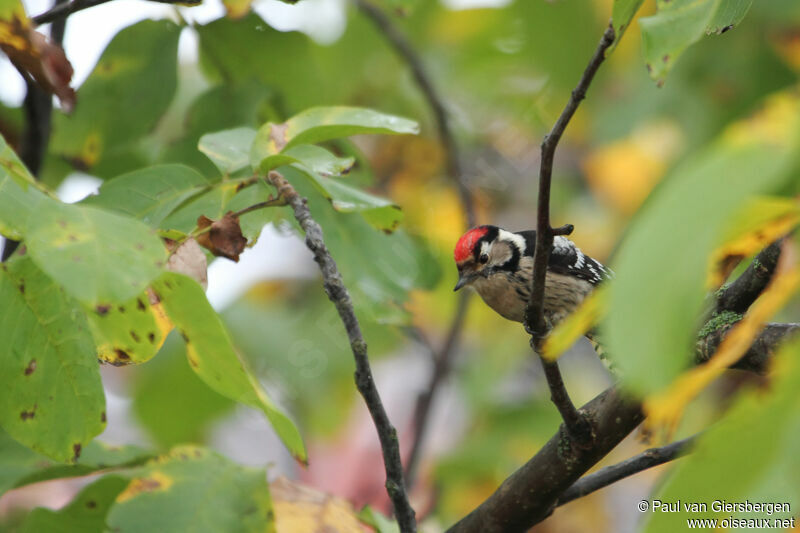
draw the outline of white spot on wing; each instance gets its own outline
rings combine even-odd
[[[581,250],[576,248],[576,253],[577,257],[575,263],[573,264],[573,268],[579,269],[583,267],[585,260],[586,257]]]
[[[555,250],[559,253],[567,253],[570,249],[577,248],[570,240],[562,236],[555,236],[553,242],[553,246]]]

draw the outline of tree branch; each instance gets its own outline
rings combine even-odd
[[[621,398],[614,388],[605,391],[581,409],[595,431],[593,448],[587,449],[576,446],[573,436],[562,427],[538,453],[512,475],[484,502],[448,531],[460,533],[465,532],[508,533],[526,530],[547,517],[555,506],[566,501],[562,495],[578,482],[578,478],[604,456],[644,419],[639,405],[635,400]],[[771,356],[788,336],[800,332],[800,324],[768,324],[745,355],[732,368],[758,372],[766,371]],[[730,328],[729,324],[707,334],[696,346],[696,357],[699,364],[711,357]],[[746,279],[730,284],[726,298],[742,302],[752,286],[748,279],[759,271],[749,268],[741,275]]]
[[[732,365],[731,368],[759,373],[765,373],[768,369],[770,359],[788,336],[797,334],[800,330],[800,323],[768,323],[756,338],[749,349],[736,364]],[[698,340],[695,347],[696,363],[701,364],[709,360],[714,354],[717,348],[734,324],[727,324]]]
[[[279,195],[292,207],[296,219],[306,234],[305,243],[312,252],[322,274],[326,293],[335,306],[346,329],[356,365],[355,377],[356,385],[366,404],[377,430],[381,445],[386,474],[386,490],[393,504],[396,517],[402,533],[412,533],[416,531],[415,513],[409,503],[405,488],[397,434],[388,417],[373,379],[368,357],[367,346],[362,334],[358,320],[354,312],[351,300],[337,267],[324,242],[321,227],[312,217],[305,200],[295,190],[282,175],[272,170],[266,179],[277,189]]]
[[[762,250],[744,272],[731,284],[719,291],[717,298],[716,313],[731,311],[737,313],[744,313],[766,287],[771,280],[781,254],[783,239],[779,239]]]
[[[490,497],[463,519],[449,529],[449,533],[505,533],[525,531],[548,516],[559,498],[584,473],[606,455],[644,419],[638,402],[624,396],[616,388],[610,388],[581,408],[597,432],[594,444],[589,450],[577,446],[571,434],[565,430],[563,425],[538,453],[509,477]]]
[[[582,477],[560,496],[556,505],[560,506],[594,492],[623,479],[653,467],[666,463],[687,454],[695,439],[695,436],[661,447],[648,449],[637,455],[619,463],[601,469],[594,473]]]
[[[59,19],[63,19],[76,12],[111,1],[112,0],[73,0],[69,2],[59,2],[51,9],[41,14],[30,18],[36,25],[42,25]]]
[[[569,225],[553,230],[550,220],[550,194],[554,156],[558,143],[580,102],[585,98],[586,92],[605,56],[605,52],[614,40],[614,28],[609,24],[570,98],[551,131],[543,140],[541,148],[537,220],[537,230],[531,293],[525,312],[525,326],[531,337],[531,347],[540,354],[540,346],[548,331],[549,326],[544,315],[544,299],[546,272],[554,235],[569,234],[573,228]],[[592,446],[592,428],[573,404],[563,383],[557,362],[548,362],[541,358],[551,395],[551,398],[560,412],[568,431],[576,438],[576,443],[583,447]]]
[[[356,6],[375,26],[397,54],[406,64],[412,73],[414,81],[425,99],[435,120],[440,143],[444,152],[446,164],[446,172],[457,188],[468,228],[475,226],[477,219],[472,195],[464,179],[459,149],[451,128],[448,114],[442,98],[437,91],[417,51],[384,11],[367,0],[354,0]],[[412,486],[424,442],[430,412],[440,385],[445,381],[452,368],[452,362],[465,319],[470,293],[462,292],[444,343],[440,351],[432,351],[433,368],[428,385],[418,397],[414,412],[413,427],[413,441],[406,467],[406,476],[408,487]]]

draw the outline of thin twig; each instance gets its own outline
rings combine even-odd
[[[56,20],[65,18],[74,13],[85,9],[111,1],[112,0],[73,0],[70,2],[63,2],[59,3],[49,10],[41,14],[30,18],[36,25],[42,25]]]
[[[356,5],[361,11],[376,27],[392,47],[397,55],[408,65],[416,84],[426,101],[435,120],[440,143],[444,152],[446,163],[446,172],[457,188],[468,228],[472,227],[477,223],[473,197],[464,179],[459,149],[451,128],[448,114],[441,96],[437,91],[417,51],[384,11],[367,0],[354,0]],[[441,349],[437,352],[432,350],[433,369],[427,386],[419,396],[414,410],[413,427],[413,440],[406,466],[406,476],[408,487],[412,486],[424,442],[430,411],[439,388],[451,371],[452,362],[465,320],[470,293],[464,291],[459,298],[456,310]]]
[[[468,227],[474,226],[476,222],[473,198],[463,178],[460,156],[450,125],[448,114],[441,97],[436,90],[430,77],[424,67],[421,59],[409,41],[383,11],[368,0],[354,0],[356,5],[375,25],[379,30],[381,34],[392,46],[395,51],[411,69],[415,82],[425,98],[435,118],[440,140],[445,153],[447,172],[457,186],[465,213]]]
[[[556,506],[560,506],[608,486],[618,481],[636,474],[648,469],[671,461],[687,454],[696,439],[696,435],[661,447],[648,449],[639,454],[614,465],[606,467],[583,477],[576,482],[559,497]]]
[[[415,513],[408,501],[405,487],[397,434],[387,415],[372,376],[366,344],[347,289],[344,284],[335,262],[324,243],[322,229],[312,217],[305,201],[279,172],[271,171],[268,175],[268,181],[277,188],[278,193],[293,209],[295,218],[306,233],[305,243],[312,252],[323,276],[325,292],[334,304],[346,329],[356,365],[355,377],[356,385],[366,404],[377,430],[382,450],[386,474],[386,489],[393,504],[396,518],[402,533],[412,533],[416,531]]]
[[[238,211],[232,214],[233,217],[240,217],[245,214],[258,210],[270,207],[284,206],[288,204],[286,202],[282,197],[277,197],[249,206]]]
[[[531,344],[535,351],[540,352],[540,345],[547,333],[549,326],[544,316],[544,299],[546,272],[554,235],[568,233],[572,228],[566,226],[553,230],[550,220],[550,192],[555,151],[567,125],[585,96],[588,88],[605,56],[605,52],[614,40],[614,28],[609,25],[582,76],[565,107],[549,134],[544,139],[541,146],[537,224],[537,231],[531,293],[525,312],[525,327],[531,335]],[[542,360],[552,399],[561,414],[568,431],[584,446],[591,445],[591,427],[574,406],[565,388],[556,362],[548,362]]]
[[[459,298],[454,318],[442,348],[438,353],[433,351],[433,369],[427,388],[419,395],[415,408],[413,422],[413,443],[406,464],[406,478],[408,487],[412,487],[414,482],[434,398],[439,388],[451,371],[452,356],[455,352],[466,316],[469,299],[466,293]]]
[[[20,158],[33,176],[38,176],[49,144],[52,118],[52,95],[40,88],[32,78],[22,69],[18,69],[26,84],[26,94],[23,105],[26,119],[26,123],[20,145]],[[62,46],[65,30],[66,20],[61,20],[54,23],[50,30],[50,37],[53,43],[58,46]],[[5,240],[0,261],[4,262],[9,259],[19,245],[19,241]],[[66,0],[56,0],[53,10],[64,5]]]

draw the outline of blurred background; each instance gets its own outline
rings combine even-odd
[[[357,138],[339,147],[359,158],[351,178],[397,203],[404,210],[403,235],[359,241],[347,224],[330,239],[343,273],[370,302],[356,302],[380,389],[407,455],[413,436],[413,409],[432,371],[432,353],[442,346],[456,308],[452,247],[465,228],[464,212],[437,137],[434,119],[410,72],[369,19],[344,0],[304,0],[293,6],[270,0],[256,0],[251,13],[233,21],[217,0],[190,9],[134,0],[117,0],[70,16],[63,48],[75,69],[74,87],[86,81],[106,46],[120,30],[148,17],[184,23],[178,43],[178,73],[174,95],[163,97],[171,82],[160,79],[137,80],[141,91],[118,99],[108,115],[124,117],[147,100],[163,99],[163,114],[134,142],[120,141],[99,159],[80,163],[56,116],[52,146],[39,177],[68,201],[78,201],[107,179],[148,163],[180,162],[210,174],[214,168],[195,147],[202,133],[280,120],[313,105],[359,105],[412,118],[423,125],[419,136]],[[352,355],[334,308],[325,297],[310,253],[285,222],[268,223],[256,244],[236,263],[219,258],[210,266],[208,297],[225,321],[238,347],[272,394],[296,419],[309,447],[310,467],[303,470],[290,458],[261,416],[218,395],[199,382],[187,365],[182,342],[173,335],[157,358],[137,368],[103,368],[108,407],[108,430],[99,438],[112,444],[137,444],[160,449],[187,442],[203,443],[244,464],[269,465],[270,477],[284,476],[352,501],[388,510],[376,432],[354,387]],[[662,88],[651,80],[643,63],[638,29],[634,23],[596,79],[559,148],[553,182],[553,225],[575,224],[573,239],[587,254],[606,262],[641,203],[671,168],[713,139],[731,121],[748,115],[767,94],[796,84],[800,70],[800,7],[795,0],[756,2],[739,28],[705,39],[682,56]],[[483,0],[392,1],[382,4],[419,53],[448,110],[462,158],[464,178],[476,201],[478,221],[517,231],[534,227],[540,141],[558,116],[609,20],[612,0]],[[412,499],[428,530],[437,531],[473,509],[554,434],[560,420],[522,326],[504,320],[473,296],[449,376],[436,395]],[[662,470],[656,468],[559,509],[534,531],[634,531],[640,517],[634,505],[651,491]],[[562,372],[575,403],[584,404],[613,381],[584,340],[563,357]],[[22,133],[25,84],[4,58],[0,62],[0,132],[13,146]],[[76,491],[76,483],[50,482],[11,492],[0,498],[0,516],[34,505],[63,506]],[[678,438],[705,426],[741,376],[724,380],[704,394],[684,419]],[[614,463],[647,448],[642,435],[632,435],[599,465]],[[25,1],[29,16],[48,10],[48,1]],[[640,14],[652,14],[655,2],[647,1]],[[153,57],[168,52],[149,42]],[[395,281],[390,289],[380,285],[382,276]],[[407,242],[414,242],[414,257],[406,257]]]

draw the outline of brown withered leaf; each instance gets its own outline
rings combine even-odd
[[[181,244],[176,246],[177,243],[170,241],[173,245],[168,244],[171,254],[166,265],[168,270],[184,274],[194,279],[205,289],[207,289],[207,262],[206,255],[202,250],[195,239],[191,238]]]
[[[222,256],[237,262],[247,243],[247,239],[243,235],[240,226],[238,217],[234,216],[233,212],[229,211],[219,221],[213,221],[202,214],[197,220],[198,228],[202,230],[211,226],[209,230],[198,235],[196,239],[199,244],[207,249],[216,256]]]
[[[69,112],[74,106],[76,98],[75,92],[70,85],[73,69],[62,48],[51,41],[44,35],[33,29],[23,11],[20,7],[0,20],[0,48],[9,58],[16,67],[30,75],[42,89],[57,96],[61,102],[65,111]]]

